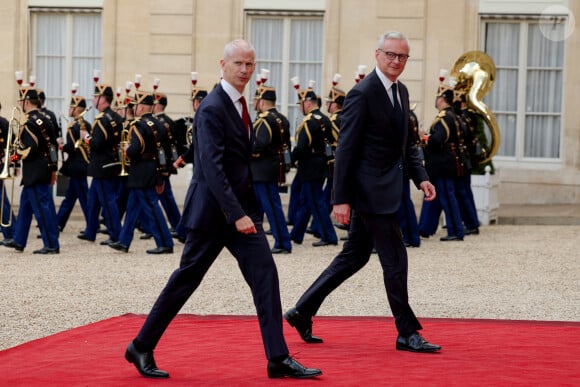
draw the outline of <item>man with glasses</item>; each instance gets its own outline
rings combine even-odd
[[[409,133],[409,99],[407,89],[398,79],[405,67],[409,54],[409,43],[405,36],[397,32],[387,32],[380,36],[375,54],[376,69],[351,89],[346,97],[336,153],[333,190],[334,196],[333,214],[337,221],[343,224],[350,222],[349,238],[345,243],[342,250],[298,301],[295,307],[284,313],[289,324],[297,329],[303,340],[309,343],[321,343],[322,339],[312,335],[312,319],[327,296],[342,283],[366,265],[375,246],[381,263],[387,296],[398,332],[395,349],[417,352],[438,352],[442,347],[428,342],[417,332],[422,328],[408,302],[407,277],[408,258],[397,217],[403,191],[403,166],[407,170],[417,187],[422,190],[429,201],[435,198],[435,188],[430,182]]]

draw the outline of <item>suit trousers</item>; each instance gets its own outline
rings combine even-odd
[[[103,214],[109,235],[110,240],[117,241],[121,227],[120,217],[117,203],[118,195],[117,196],[118,185],[117,178],[93,178],[89,189],[88,198],[88,205],[87,226],[85,230],[85,234],[89,240],[95,241],[99,225],[99,217],[101,210]]]
[[[52,194],[52,186],[48,184],[37,184],[32,186],[23,187],[20,198],[20,202],[19,211],[15,226],[14,241],[21,246],[26,246],[33,214],[37,221],[43,242],[45,248],[59,248],[59,243],[58,239],[59,233],[54,202]]]
[[[465,236],[456,190],[456,178],[446,177],[436,177],[433,181],[437,191],[437,196],[439,199],[444,213],[448,236],[453,236],[461,238]]]
[[[377,251],[383,272],[384,283],[389,303],[399,335],[407,336],[422,328],[408,302],[407,276],[408,270],[408,259],[396,214],[383,215],[369,214],[362,214],[355,211],[351,217],[349,239],[345,242],[342,250],[321,274],[299,300],[296,305],[297,310],[302,314],[309,316],[314,316],[327,296],[345,281],[367,264],[374,245]]]
[[[302,243],[311,216],[316,220],[316,224],[320,225],[319,229],[321,240],[327,242],[335,244],[339,241],[330,216],[330,215],[322,194],[322,190],[323,180],[316,180],[314,181],[302,181],[302,185],[300,193],[299,206],[295,216],[293,229],[290,233],[291,239],[297,243]]]
[[[11,186],[5,184],[4,180],[0,180],[0,189],[4,190],[4,194],[2,198],[2,202],[1,204],[3,209],[2,216],[2,224],[8,224],[11,216],[12,220],[9,227],[0,227],[2,232],[5,239],[12,239],[14,235],[14,226],[16,222],[16,217],[12,211],[9,199]],[[14,185],[14,182],[10,183]]]
[[[207,272],[225,246],[236,259],[244,278],[251,290],[258,317],[266,357],[270,359],[288,355],[288,349],[283,334],[281,305],[278,274],[261,222],[254,215],[253,220],[259,233],[247,235],[237,232],[234,225],[223,225],[212,230],[188,230],[179,268],[173,272],[153,307],[135,340],[137,347],[145,351],[153,350],[157,345],[162,335],[172,320],[199,285]]]
[[[427,237],[435,234],[439,225],[439,222],[442,210],[441,204],[438,195],[434,200],[430,201],[423,200],[419,220],[419,231],[420,235]]]
[[[87,196],[88,194],[88,185],[86,177],[76,178],[71,177],[69,180],[69,184],[65,194],[65,196],[61,203],[57,216],[60,231],[64,230],[66,224],[74,207],[75,203],[78,199],[84,216],[86,221],[88,210]]]
[[[468,229],[477,229],[479,226],[478,216],[473,193],[471,186],[471,176],[469,173],[468,175],[456,178],[456,191],[460,212],[464,225]]]
[[[174,245],[169,229],[158,202],[158,195],[153,188],[128,188],[128,200],[124,223],[119,236],[119,242],[129,248],[133,239],[135,228],[138,220],[142,220],[144,228],[153,235],[157,247],[173,247]]]
[[[163,177],[164,185],[164,189],[162,193],[157,196],[159,196],[159,200],[169,223],[173,229],[176,229],[179,223],[181,216],[180,212],[175,199],[170,181],[170,177]]]
[[[280,248],[290,251],[292,250],[292,246],[288,229],[284,216],[279,190],[276,182],[254,182],[254,189],[256,193],[257,199],[266,215],[268,220],[273,237],[275,241],[274,248]]]

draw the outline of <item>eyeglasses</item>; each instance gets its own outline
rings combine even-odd
[[[379,48],[378,51],[382,52],[386,55],[387,59],[391,60],[391,61],[396,59],[397,57],[399,61],[400,62],[406,62],[409,57],[409,55],[405,54],[398,54],[393,52],[387,51],[385,51]]]

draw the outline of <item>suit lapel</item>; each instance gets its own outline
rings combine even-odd
[[[252,123],[251,116],[250,119],[250,138],[248,138],[247,132],[244,127],[242,119],[234,103],[226,92],[220,84],[216,90],[223,102],[225,109],[230,120],[235,123],[235,133],[239,135],[244,138],[247,145],[251,144],[251,137],[253,136]]]

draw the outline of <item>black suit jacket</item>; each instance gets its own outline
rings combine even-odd
[[[404,128],[399,128],[392,105],[383,84],[374,70],[350,90],[345,100],[335,162],[333,189],[333,203],[338,204],[348,203],[358,212],[376,214],[393,214],[398,210],[402,195],[404,162],[410,176],[417,186],[429,178],[423,167],[416,148],[409,138],[409,98],[407,89],[404,84],[398,81],[400,98],[404,116]]]
[[[225,224],[232,224],[243,216],[258,213],[258,207],[252,184],[252,178],[250,167],[253,139],[249,138],[247,131],[235,106],[220,84],[202,101],[195,118],[193,138],[195,170],[185,199],[182,222],[189,229],[218,230]]]

